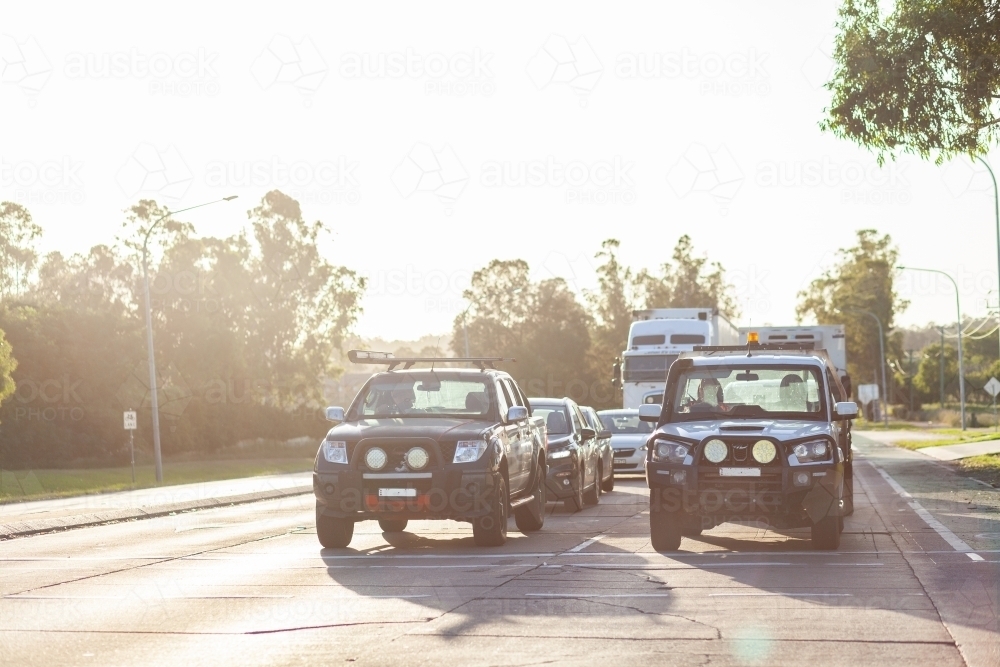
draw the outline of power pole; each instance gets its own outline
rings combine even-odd
[[[913,406],[913,356],[914,350],[911,349],[907,351],[909,356],[908,386],[909,402],[909,409],[910,417],[912,420]]]
[[[940,406],[943,411],[944,407],[945,396],[944,391],[944,327],[939,327],[941,338],[939,353],[939,371],[940,393]]]

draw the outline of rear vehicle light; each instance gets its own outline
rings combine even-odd
[[[345,441],[335,441],[325,440],[322,444],[322,450],[323,456],[326,461],[331,463],[348,464],[347,450]]]
[[[485,453],[488,443],[484,440],[473,440],[471,441],[458,441],[453,459],[453,463],[464,463],[477,461]]]
[[[373,470],[378,470],[382,468],[386,465],[388,458],[386,452],[382,449],[378,447],[370,448],[365,456],[366,465]]]

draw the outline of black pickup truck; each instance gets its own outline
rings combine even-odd
[[[346,411],[339,407],[327,408],[327,418],[337,424],[329,430],[316,455],[313,478],[318,539],[325,548],[344,548],[352,541],[355,522],[376,518],[384,532],[404,531],[409,520],[446,519],[471,522],[477,546],[500,546],[506,541],[508,517],[513,510],[518,529],[527,532],[541,529],[544,519],[546,467],[546,433],[543,419],[532,416],[530,404],[509,374],[495,369],[495,363],[509,360],[498,358],[398,358],[386,353],[353,350],[348,354],[351,362],[387,365],[389,370],[372,375]],[[434,368],[446,363],[468,363],[479,368]],[[432,364],[431,368],[411,368],[417,364]]]

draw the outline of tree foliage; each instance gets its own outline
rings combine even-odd
[[[644,269],[637,274],[636,281],[643,294],[646,308],[687,307],[712,307],[732,319],[738,317],[738,308],[731,285],[726,281],[723,267],[717,262],[710,262],[706,256],[696,256],[692,241],[688,235],[682,235],[673,250],[672,261],[661,265],[659,275]]]
[[[323,224],[305,222],[296,200],[274,190],[249,213],[249,229],[227,238],[195,237],[192,225],[168,217],[150,234],[148,267],[164,453],[224,447],[248,438],[284,439],[321,433],[326,427],[319,414],[324,382],[338,373],[333,354],[358,317],[364,281],[349,269],[329,262],[321,251]],[[150,225],[167,211],[153,201],[141,201],[127,211],[122,235],[116,246],[96,245],[87,253],[66,257],[59,253],[47,254],[19,296],[0,302],[0,328],[5,330],[19,364],[13,375],[18,390],[0,408],[0,454],[6,464],[43,465],[83,458],[112,460],[122,455],[121,410],[139,409],[138,447],[149,447],[150,411],[145,337],[142,245]],[[10,281],[10,268],[0,278]]]
[[[879,325],[865,311],[874,315],[880,321],[886,338],[885,345],[887,357],[901,357],[901,337],[890,335],[896,314],[903,311],[909,304],[895,292],[894,275],[898,252],[889,235],[880,235],[875,229],[858,230],[855,245],[838,251],[838,263],[814,281],[800,293],[796,313],[799,321],[807,317],[814,318],[818,324],[845,324],[846,332],[849,371],[856,385],[880,380],[879,367]]]
[[[881,161],[902,151],[926,158],[934,157],[938,163],[959,155],[985,154],[1000,134],[1000,3],[996,0],[926,0],[894,3],[893,11],[883,16],[880,0],[845,0],[840,11],[834,56],[836,64],[832,81],[826,85],[834,94],[821,128],[875,151]]]

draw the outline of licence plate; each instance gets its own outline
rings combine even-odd
[[[627,463],[627,459],[625,458],[614,458],[613,460],[613,464],[625,464]]]
[[[751,477],[761,477],[761,468],[748,468],[726,467],[721,467],[719,471],[720,476]]]
[[[399,498],[416,497],[417,495],[417,490],[412,488],[380,488],[378,491],[378,496],[381,497]]]

